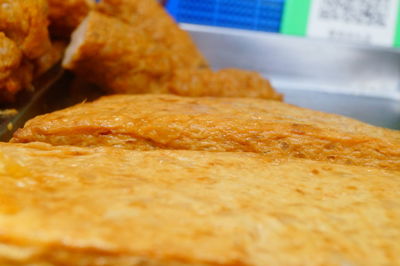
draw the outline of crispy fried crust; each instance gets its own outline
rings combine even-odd
[[[48,6],[46,0],[2,0],[0,7],[0,31],[4,32],[8,37],[17,43],[24,55],[29,59],[35,59],[45,54],[51,45],[48,34],[47,25],[48,27]]]
[[[400,169],[400,132],[372,126],[344,117],[296,107],[280,102],[255,99],[225,98],[194,98],[165,95],[122,95],[105,97],[93,103],[87,103],[53,113],[37,117],[27,123],[24,128],[17,131],[12,142],[29,142],[40,141],[58,145],[98,146],[103,145],[142,150],[169,149],[224,151],[239,151],[265,153],[277,157],[294,157],[356,165],[363,165],[393,169]]]
[[[159,4],[156,0],[101,0],[97,6],[97,10],[103,13],[117,18],[129,24],[137,30],[143,31],[154,41],[162,45],[166,46],[169,51],[177,57],[185,67],[198,68],[207,66],[207,62],[195,45],[188,33],[180,29],[176,23]]]
[[[83,266],[182,265],[251,265],[255,266],[276,265],[398,265],[400,261],[400,209],[399,172],[302,160],[272,161],[266,156],[242,153],[216,153],[181,151],[162,151],[140,152],[106,148],[88,149],[69,147],[53,147],[42,144],[18,145],[0,143],[0,229],[0,264],[5,265],[79,265]]]
[[[61,53],[56,54],[57,46],[53,47],[50,41],[47,28],[48,24],[48,6],[46,0],[3,0],[0,4],[0,45],[1,49],[0,62],[0,101],[14,101],[16,93],[23,89],[31,89],[31,85],[33,78],[41,74],[49,68],[61,58]]]
[[[164,47],[155,42],[145,34],[126,24],[115,18],[109,17],[97,12],[92,11],[73,34],[72,41],[66,52],[63,64],[65,68],[73,70],[86,79],[112,91],[120,93],[135,92],[135,93],[156,92],[162,89],[159,85],[160,80],[164,75],[181,66],[179,56],[176,57]]]
[[[49,4],[49,8],[50,30],[52,35],[61,38],[65,39],[69,39],[70,35],[73,31],[82,21],[94,5],[94,2],[91,0],[48,0]]]
[[[35,75],[40,75],[44,73],[57,63],[61,61],[65,51],[67,44],[63,41],[57,41],[53,42],[52,47],[42,56],[35,61],[36,68],[35,71]]]
[[[17,71],[21,63],[22,59],[22,53],[16,44],[16,43],[6,37],[4,33],[0,32],[0,48],[1,46],[0,53],[0,88],[4,89],[0,92],[5,95],[9,94],[13,95],[15,90],[17,86],[14,85],[14,78]]]
[[[33,67],[31,63],[24,59],[23,54],[16,43],[5,36],[4,32],[0,32],[0,97],[0,101],[12,101],[16,93],[23,88],[29,87],[31,83],[33,76]]]
[[[11,72],[18,67],[21,62],[22,58],[22,53],[19,49],[15,42],[14,42],[8,38],[6,36],[3,32],[0,32],[0,48],[1,46],[0,55],[0,81],[10,75]]]

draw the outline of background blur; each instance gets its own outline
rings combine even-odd
[[[178,22],[217,26],[270,32],[342,41],[355,42],[387,47],[400,46],[399,0],[201,0],[169,0],[164,1],[169,11]]]

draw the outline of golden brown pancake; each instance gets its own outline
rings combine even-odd
[[[278,158],[292,157],[354,165],[381,167],[400,170],[400,132],[372,126],[346,117],[323,113],[275,101],[256,99],[234,98],[194,98],[165,95],[118,95],[105,97],[95,102],[82,104],[50,114],[37,117],[26,123],[25,127],[17,131],[11,141],[16,142],[33,142],[38,141],[50,143],[54,145],[72,145],[94,147],[104,145],[139,150],[165,149],[249,152],[263,153]]]
[[[298,159],[283,161],[272,161],[269,157],[252,153],[220,153],[185,151],[156,151],[142,152],[108,148],[55,147],[37,144],[0,144],[0,265],[101,265],[119,266],[146,265],[250,265],[254,266],[277,265],[400,265],[400,173],[381,169],[339,165]]]

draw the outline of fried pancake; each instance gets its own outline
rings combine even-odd
[[[272,161],[266,156],[249,153],[220,153],[185,151],[155,151],[141,152],[107,148],[52,147],[44,144],[0,144],[0,248],[0,264],[5,265],[107,265],[111,266],[154,265],[250,265],[254,266],[277,265],[400,265],[400,172],[303,160]]]
[[[348,118],[297,107],[280,102],[257,99],[233,98],[193,98],[168,95],[117,95],[105,97],[92,103],[81,104],[67,109],[37,117],[27,122],[24,128],[17,131],[11,141],[16,142],[33,142],[38,141],[50,143],[54,145],[72,145],[93,147],[105,145],[140,150],[167,149],[218,151],[237,151],[263,153],[279,158],[284,157],[304,158],[321,161],[327,161],[344,164],[380,167],[400,170],[400,132],[376,127]]]

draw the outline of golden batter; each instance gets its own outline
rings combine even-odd
[[[58,145],[72,145],[93,147],[102,145],[141,150],[166,149],[222,151],[238,151],[262,153],[279,158],[284,157],[293,157],[355,165],[373,166],[400,170],[400,132],[376,127],[342,116],[323,113],[275,101],[243,98],[195,98],[166,95],[117,95],[105,97],[95,102],[82,104],[50,114],[37,117],[26,123],[25,127],[16,132],[12,141],[17,142],[29,142],[40,141]]]
[[[250,153],[216,153],[185,151],[159,151],[141,152],[107,148],[52,147],[44,144],[19,145],[13,144],[0,144],[0,265],[78,265],[82,266],[205,265],[222,266],[243,265],[256,266],[275,265],[279,266],[318,265],[400,265],[400,173],[379,169],[340,165],[303,160],[273,161],[268,157]]]

